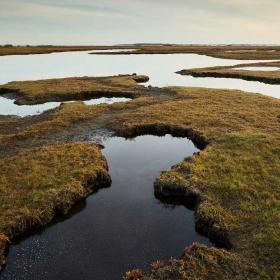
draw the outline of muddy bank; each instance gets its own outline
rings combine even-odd
[[[227,230],[220,225],[216,219],[210,216],[205,215],[203,208],[203,203],[207,203],[207,197],[201,193],[200,189],[194,186],[189,186],[186,184],[182,184],[179,179],[178,181],[167,180],[163,171],[161,176],[157,178],[154,184],[155,195],[160,199],[179,199],[187,208],[195,210],[195,227],[198,232],[209,238],[212,243],[219,247],[227,249],[232,249],[232,244],[229,237]],[[198,154],[194,156],[200,156]]]
[[[196,131],[191,128],[185,128],[178,126],[174,125],[156,124],[148,124],[144,125],[134,126],[126,130],[121,129],[116,131],[116,135],[128,138],[133,138],[142,135],[147,135],[147,134],[159,136],[163,136],[167,134],[169,134],[175,137],[184,137],[192,140],[195,145],[200,149],[204,149],[209,143],[209,141],[200,133]]]

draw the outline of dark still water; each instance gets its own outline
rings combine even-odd
[[[77,207],[70,217],[56,223],[40,232],[33,235],[10,247],[6,268],[0,276],[1,279],[19,279],[37,280],[52,279],[69,280],[86,279],[93,280],[106,279],[110,280],[121,279],[127,270],[137,267],[148,270],[151,262],[158,259],[167,259],[179,256],[185,246],[195,241],[209,244],[208,240],[195,232],[193,212],[180,205],[165,204],[156,199],[153,192],[153,182],[160,172],[169,168],[174,164],[197,151],[192,142],[187,139],[174,137],[167,135],[163,137],[149,136],[143,136],[130,140],[114,137],[104,141],[105,148],[103,152],[108,161],[113,182],[110,188],[101,190],[88,198]]]

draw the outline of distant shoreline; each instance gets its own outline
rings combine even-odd
[[[175,54],[192,53],[211,56],[213,57],[229,59],[250,60],[275,60],[280,59],[280,45],[257,45],[235,44],[205,45],[191,44],[187,45],[165,44],[130,44],[106,46],[107,45],[101,46],[62,46],[43,45],[33,46],[15,46],[8,44],[0,46],[0,56],[15,55],[47,54],[61,52],[84,51],[104,50],[104,52],[99,52],[98,55],[116,55],[123,54],[121,55],[134,54]],[[136,49],[134,51],[124,52],[106,52],[107,50],[120,49],[127,50],[132,48]]]

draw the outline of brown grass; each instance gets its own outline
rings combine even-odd
[[[0,86],[0,94],[17,93],[16,103],[21,105],[26,104],[35,104],[53,101],[85,100],[90,98],[109,97],[125,97],[134,98],[139,96],[139,91],[144,90],[144,86],[137,85],[138,82],[145,82],[149,80],[148,76],[126,75],[119,75],[121,76],[103,77],[79,77],[56,79],[51,79],[31,81],[21,81],[11,82]]]
[[[185,75],[190,75],[194,77],[206,77],[227,78],[231,78],[242,79],[252,81],[257,81],[270,84],[280,84],[280,69],[277,71],[250,70],[242,70],[242,67],[269,67],[273,66],[276,67],[280,67],[280,63],[279,61],[275,62],[261,63],[243,64],[239,64],[231,66],[219,66],[215,67],[197,68],[182,70],[177,72],[178,74]]]
[[[4,46],[0,47],[0,55],[15,55],[38,54],[43,54],[56,52],[85,51],[104,50],[104,54],[112,55],[119,54],[158,54],[193,53],[211,56],[219,58],[248,60],[246,59],[259,60],[271,60],[280,59],[280,46],[245,45],[186,45],[166,44],[146,45],[141,45],[109,46],[28,46],[16,46],[12,47],[8,46]],[[105,52],[110,49],[136,49],[136,51],[120,53],[107,53]],[[103,53],[97,53],[101,55]]]
[[[198,260],[193,257],[191,265],[183,260],[176,260],[161,270],[162,275],[154,278],[154,274],[148,275],[146,279],[192,279],[196,274],[198,279],[218,279],[225,275],[223,279],[270,279],[279,272],[279,249],[280,241],[279,222],[280,212],[278,207],[280,194],[280,149],[279,120],[280,104],[279,100],[256,94],[247,94],[239,91],[196,88],[173,88],[178,99],[142,107],[128,113],[122,113],[112,121],[119,130],[119,134],[132,135],[145,132],[145,127],[155,134],[163,131],[162,126],[169,132],[181,128],[188,132],[190,128],[197,133],[188,135],[194,139],[196,135],[203,135],[210,143],[200,154],[184,161],[161,175],[156,181],[156,185],[172,194],[172,190],[186,192],[186,200],[189,195],[196,193],[199,198],[196,210],[196,224],[199,231],[208,236],[213,241],[227,247],[232,247],[230,252],[220,251],[216,249],[205,249],[210,255]],[[217,253],[222,260],[223,266],[220,261],[210,263]],[[175,264],[185,267],[180,269]],[[179,269],[182,274],[177,274]]]
[[[94,145],[76,144],[64,144],[60,145],[44,146],[39,149],[24,152],[17,155],[0,161],[1,176],[0,179],[0,191],[1,197],[0,210],[1,214],[0,219],[0,248],[2,263],[3,261],[3,251],[9,239],[29,230],[49,223],[57,212],[66,213],[74,203],[83,198],[89,193],[101,187],[105,187],[110,185],[110,180],[106,160],[102,155],[98,146]]]
[[[220,58],[230,59],[251,60],[273,60],[280,59],[280,46],[276,46],[244,45],[202,45],[181,45],[167,44],[165,45],[155,45],[129,46],[136,51],[121,52],[117,52],[111,53],[105,51],[97,53],[99,55],[105,54],[108,55],[116,55],[123,54],[121,55],[140,54],[170,54],[191,53],[210,56]]]
[[[99,50],[111,48],[115,48],[119,49],[127,47],[105,46],[53,46],[49,45],[37,46],[11,46],[7,45],[9,46],[0,46],[0,56],[11,55],[23,55],[40,54],[44,54],[60,52],[84,51]]]
[[[127,103],[99,106],[84,106],[79,103],[73,103],[73,112],[67,108],[69,104],[44,116],[44,121],[61,119],[65,124],[64,128],[71,129],[73,123],[84,121],[91,110],[93,114],[92,123],[97,119],[93,116],[98,112],[100,126],[110,129],[119,135],[134,136],[145,133],[160,134],[168,133],[188,136],[197,143],[209,144],[200,153],[179,163],[170,170],[162,173],[155,183],[159,189],[168,190],[171,196],[176,189],[186,200],[191,196],[196,199],[195,208],[195,217],[197,229],[215,242],[222,241],[220,245],[231,249],[227,250],[196,245],[185,250],[183,256],[153,267],[151,272],[143,275],[143,279],[275,279],[279,278],[280,214],[279,204],[280,192],[280,133],[280,100],[256,94],[250,94],[235,90],[225,90],[201,88],[185,88],[175,87],[159,90],[157,95],[141,97]],[[30,135],[36,135],[45,129],[44,123],[37,122],[38,127]],[[18,180],[25,181],[29,177],[24,173]],[[17,133],[7,141],[12,145]],[[26,152],[21,160],[33,156]],[[70,114],[66,117],[63,107],[67,109]],[[2,167],[9,166],[10,162],[5,161]],[[81,118],[76,120],[75,114],[80,114]],[[70,121],[64,122],[69,117]]]

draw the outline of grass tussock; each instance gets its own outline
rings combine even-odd
[[[102,155],[98,146],[94,145],[76,144],[61,144],[44,146],[38,149],[24,152],[12,157],[7,158],[0,161],[1,176],[0,179],[0,192],[1,196],[0,211],[0,249],[2,254],[8,240],[26,231],[49,223],[57,212],[66,213],[75,202],[83,198],[89,193],[101,187],[106,187],[110,185],[110,178],[108,171],[106,160]]]
[[[195,243],[185,249],[181,258],[182,259],[176,259],[172,258],[168,261],[163,262],[159,260],[151,265],[151,272],[149,276],[143,275],[137,279],[145,280],[168,279],[200,280],[205,279],[209,280],[224,279],[230,280],[231,279],[249,279],[252,274],[256,275],[254,269],[247,265],[246,261],[241,260],[239,256],[221,249],[212,248],[199,244]],[[125,280],[129,280],[132,278],[126,277]],[[241,274],[245,278],[240,278]],[[130,274],[126,275],[130,277]]]
[[[136,84],[139,82],[145,82],[149,80],[148,76],[126,75],[120,75],[122,76],[102,77],[80,77],[56,79],[51,79],[32,81],[22,81],[10,82],[1,86],[0,87],[0,94],[16,93],[16,103],[21,105],[26,104],[36,104],[54,101],[84,100],[92,98],[107,97],[125,97],[134,98],[138,96],[140,90],[145,88]]]

